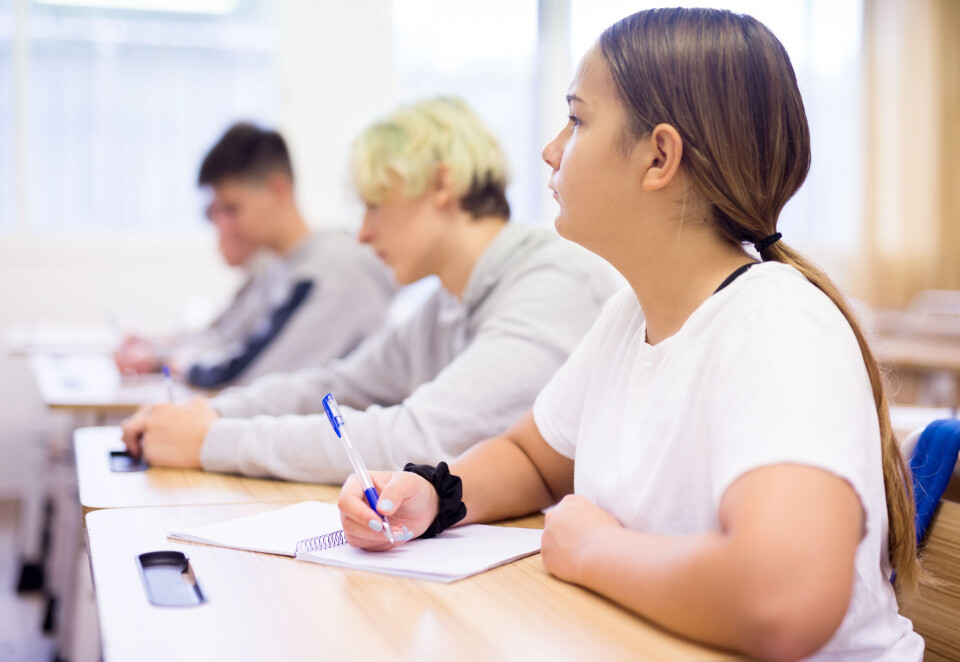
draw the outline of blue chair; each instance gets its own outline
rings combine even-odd
[[[917,439],[915,447],[910,454],[908,448],[911,444],[913,435],[905,441],[903,450],[909,457],[909,463],[913,479],[913,488],[916,505],[915,526],[918,546],[923,540],[932,517],[953,474],[960,452],[960,419],[944,419],[934,421],[925,427]]]

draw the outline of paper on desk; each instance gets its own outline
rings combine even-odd
[[[338,508],[334,504],[307,501],[290,506],[213,524],[201,526],[181,531],[172,531],[167,534],[168,538],[293,557],[300,540],[333,532],[341,528]]]
[[[470,525],[449,529],[434,539],[414,540],[386,552],[368,552],[344,545],[323,550],[295,554],[297,559],[327,565],[443,582],[451,582],[536,553],[540,550],[541,530],[481,525]],[[338,508],[332,504],[309,501],[291,506],[215,524],[167,533],[169,538],[294,557],[298,541],[338,532],[341,528]]]
[[[542,530],[473,524],[449,529],[433,539],[418,539],[384,552],[368,552],[344,545],[320,551],[300,553],[296,559],[340,567],[442,582],[453,582],[539,552]]]

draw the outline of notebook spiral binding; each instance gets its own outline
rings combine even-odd
[[[297,543],[296,549],[296,553],[321,551],[348,544],[343,530],[339,530],[332,533],[302,540]]]

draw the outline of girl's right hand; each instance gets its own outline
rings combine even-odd
[[[368,505],[356,475],[351,475],[342,488],[338,501],[344,533],[350,545],[373,551],[385,550],[421,535],[438,515],[439,497],[433,485],[419,475],[409,472],[374,472],[370,476],[379,494],[378,512],[389,519],[395,541],[394,545],[390,544],[382,531],[383,521]]]

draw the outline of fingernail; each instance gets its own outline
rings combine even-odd
[[[381,520],[372,518],[368,521],[368,525],[373,531],[380,532],[382,531],[383,527]]]
[[[378,503],[378,510],[381,512],[391,511],[394,507],[394,503],[389,499],[381,499]]]
[[[410,531],[406,531],[403,538],[406,541],[413,540],[414,536],[413,532]]]

